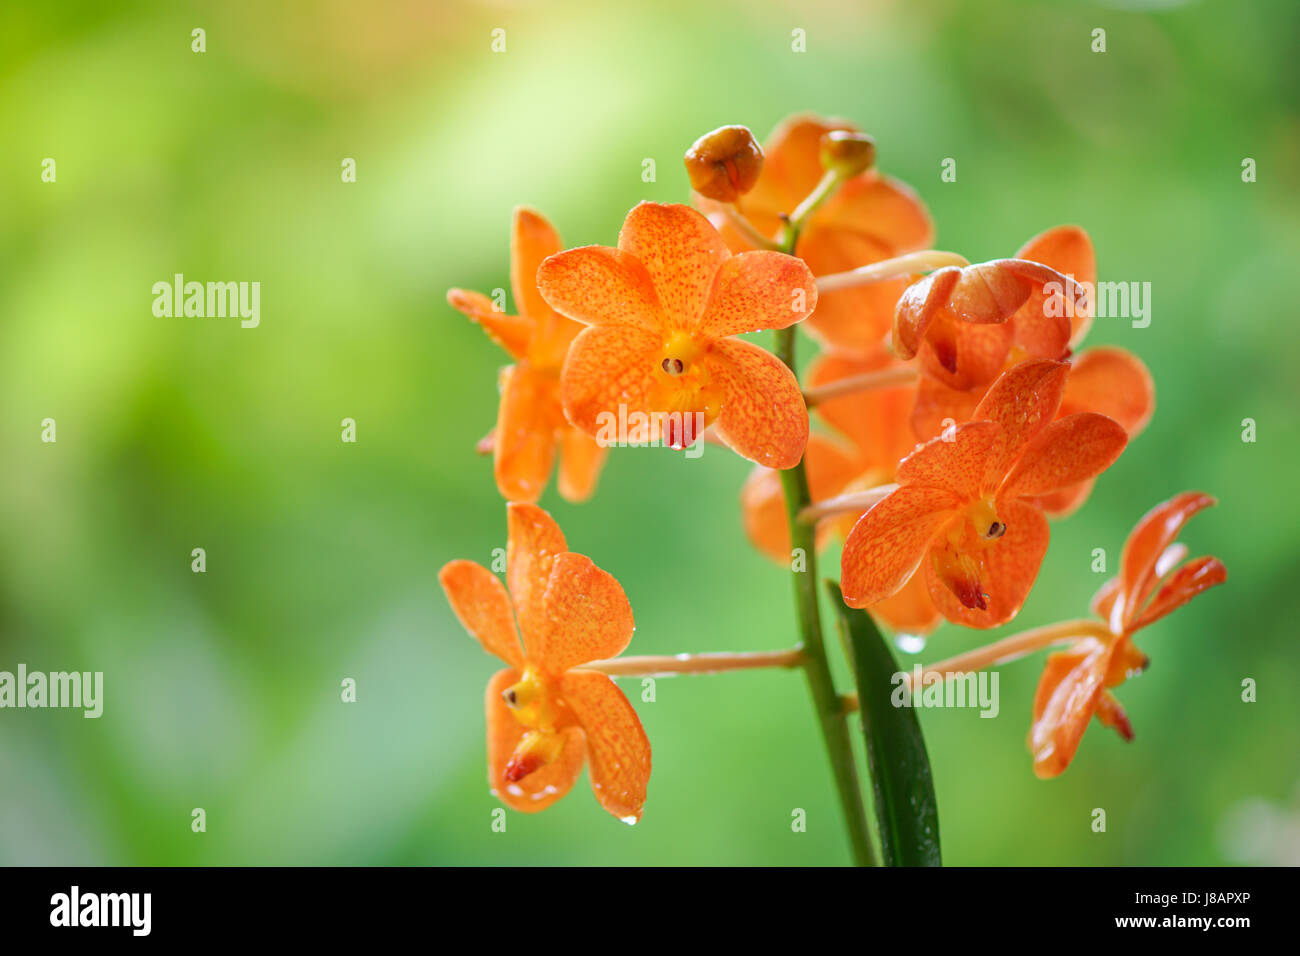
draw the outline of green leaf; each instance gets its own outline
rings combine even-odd
[[[868,759],[883,861],[889,866],[941,866],[938,813],[929,758],[914,707],[893,705],[892,699],[898,686],[895,676],[899,672],[889,646],[868,612],[847,608],[837,583],[827,582],[833,602],[838,611],[840,631],[850,650],[859,697],[860,714]]]

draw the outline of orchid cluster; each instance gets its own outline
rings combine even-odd
[[[489,786],[516,811],[541,811],[570,790],[585,762],[600,806],[629,823],[642,814],[651,764],[649,743],[634,710],[611,677],[774,667],[800,668],[807,677],[858,862],[873,860],[847,720],[865,701],[833,683],[818,603],[817,551],[842,538],[840,587],[844,604],[897,634],[925,635],[945,621],[978,631],[1013,620],[1027,599],[1049,545],[1050,522],[1080,509],[1098,478],[1147,426],[1155,406],[1151,376],[1137,356],[1117,347],[1082,348],[1091,320],[1096,267],[1092,242],[1083,228],[1062,225],[1034,236],[1010,257],[972,264],[956,253],[934,250],[930,213],[910,187],[877,171],[875,142],[850,123],[799,115],[783,122],[763,147],[744,126],[723,127],[700,138],[685,154],[692,205],[642,202],[628,213],[614,246],[564,247],[552,225],[531,209],[516,210],[510,247],[514,316],[485,295],[453,288],[447,298],[510,355],[513,363],[501,372],[497,424],[478,449],[492,454],[496,485],[509,504],[506,585],[480,564],[455,560],[441,571],[441,582],[463,626],[507,665],[489,680],[486,697]],[[753,546],[792,571],[800,642],[786,651],[614,659],[632,639],[634,617],[618,581],[568,546],[557,524],[536,505],[558,460],[558,493],[574,503],[592,496],[610,443],[602,428],[612,418],[645,422],[643,440],[678,448],[716,441],[756,464],[740,493],[741,521]],[[1131,739],[1132,727],[1113,691],[1148,662],[1133,640],[1138,631],[1227,577],[1213,556],[1191,560],[1177,538],[1187,520],[1214,500],[1190,491],[1157,505],[1139,521],[1123,549],[1119,572],[1092,601],[1096,616],[1037,628],[925,667],[945,680],[1052,646],[1034,702],[1029,739],[1035,773],[1048,778],[1066,770],[1092,717]],[[820,347],[800,379],[795,359],[796,325]],[[739,335],[774,332],[772,351]]]

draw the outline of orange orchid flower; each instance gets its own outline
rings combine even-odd
[[[560,371],[571,341],[581,330],[581,326],[555,313],[543,300],[536,287],[536,269],[543,259],[563,248],[551,224],[536,211],[520,207],[514,211],[511,250],[511,287],[520,315],[511,316],[497,310],[491,299],[479,293],[451,288],[447,302],[483,327],[490,337],[516,360],[514,365],[503,369],[499,381],[501,396],[495,433],[480,442],[480,449],[493,451],[495,477],[499,492],[509,500],[536,501],[544,490],[558,451],[560,459],[558,485],[561,496],[577,503],[592,495],[607,451],[565,420],[559,396]]]
[[[444,565],[438,577],[462,626],[508,665],[489,680],[486,693],[489,787],[511,808],[532,813],[546,808],[568,793],[587,761],[594,795],[605,810],[628,823],[635,823],[642,813],[651,766],[650,746],[635,710],[610,677],[580,665],[617,655],[628,646],[634,629],[633,615],[620,583],[585,556],[569,551],[560,528],[546,512],[531,503],[508,504],[507,588],[485,567],[463,559]]]
[[[841,584],[847,604],[864,608],[896,593],[920,570],[936,608],[950,621],[977,628],[992,628],[1014,618],[1032,587],[1049,540],[1048,524],[1035,499],[1094,477],[1115,462],[1128,440],[1122,426],[1102,415],[1085,411],[1054,421],[1063,396],[1068,365],[1051,361],[1028,361],[1003,374],[976,408],[973,422],[962,424],[923,445],[900,463],[897,474],[899,487],[870,509],[855,525],[843,549]]]
[[[616,248],[589,246],[565,251],[543,260],[537,275],[539,291],[555,311],[588,325],[574,340],[562,372],[561,397],[568,420],[591,436],[607,435],[617,422],[641,416],[649,423],[645,440],[681,447],[692,444],[711,423],[727,445],[750,460],[777,468],[791,468],[801,459],[808,437],[808,415],[798,383],[789,369],[770,352],[733,336],[756,330],[785,328],[804,318],[817,304],[815,280],[801,259],[775,252],[758,251],[732,255],[718,233],[700,213],[685,205],[642,202],[627,215]]]
[[[899,461],[916,447],[906,419],[915,389],[909,384],[855,392],[823,401],[816,410],[821,419],[838,433],[834,436],[812,433],[804,459],[813,503],[838,495],[893,482]],[[754,547],[782,565],[792,560],[789,530],[779,472],[759,466],[752,471],[740,493],[745,531]],[[924,586],[923,578],[918,577],[899,592],[868,608],[894,630],[915,634],[929,633],[942,620]],[[868,373],[902,367],[882,345],[869,360],[840,355],[824,354],[812,361],[807,372],[808,385],[816,387]],[[846,537],[861,514],[848,513],[818,523],[817,546],[822,548],[833,536]]]
[[[795,252],[817,276],[842,272],[927,247],[933,240],[934,226],[924,205],[910,187],[870,169],[849,179],[813,213],[802,231]],[[860,131],[851,123],[798,114],[783,121],[767,140],[763,169],[754,188],[735,202],[734,208],[767,237],[776,235],[783,220],[817,185],[825,173],[820,157],[822,135],[835,130]],[[908,284],[906,278],[825,293],[804,328],[827,349],[866,357],[876,350],[888,334],[895,305]],[[755,248],[747,236],[730,221],[723,204],[695,195],[696,205],[707,213],[733,251],[742,252]]]
[[[1135,355],[1121,348],[1104,346],[1069,356],[1070,372],[1057,418],[1085,411],[1106,415],[1121,424],[1133,440],[1148,424],[1154,410],[1154,386],[1148,369]],[[1029,240],[1016,254],[1016,258],[1040,263],[1089,288],[1095,288],[1096,272],[1095,252],[1087,232],[1076,226],[1057,226]],[[918,383],[911,424],[918,439],[925,440],[940,434],[949,424],[969,421],[986,390],[985,384],[959,391],[931,376],[923,375]],[[1094,483],[1090,480],[1037,501],[1049,517],[1064,517],[1082,506]],[[1079,298],[1071,315],[1070,348],[1077,347],[1092,323],[1092,297]],[[1010,349],[1003,372],[1019,363],[1018,349]]]
[[[1196,513],[1216,503],[1214,498],[1199,492],[1185,492],[1151,510],[1138,523],[1125,544],[1119,575],[1105,583],[1093,600],[1093,611],[1105,622],[1112,638],[1085,637],[1065,651],[1050,654],[1035,696],[1029,744],[1034,757],[1035,774],[1045,779],[1061,774],[1069,764],[1093,715],[1127,740],[1133,739],[1132,725],[1111,690],[1146,667],[1149,659],[1132,643],[1134,634],[1227,578],[1227,568],[1215,557],[1200,557],[1182,565],[1188,549],[1176,540],[1183,526]]]

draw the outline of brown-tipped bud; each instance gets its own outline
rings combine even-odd
[[[851,130],[832,130],[822,135],[820,142],[820,160],[823,168],[836,173],[845,178],[857,175],[873,167],[875,163],[876,149],[874,140],[867,134]]]
[[[702,136],[686,152],[684,161],[692,187],[699,194],[717,201],[730,203],[735,201],[753,188],[761,174],[763,163],[762,149],[749,129],[743,126],[724,126]]]

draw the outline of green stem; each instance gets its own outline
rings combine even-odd
[[[803,666],[835,780],[842,811],[844,815],[855,865],[872,867],[876,862],[868,831],[865,809],[859,784],[849,728],[843,705],[830,671],[823,635],[818,602],[815,527],[797,520],[800,511],[811,503],[805,464],[802,460],[795,467],[781,472],[792,549],[801,549],[805,557],[804,569],[793,571],[794,593],[803,653]],[[775,331],[775,353],[797,375],[795,356],[795,326]],[[782,250],[792,254],[798,236],[798,227],[788,223],[782,235]]]

